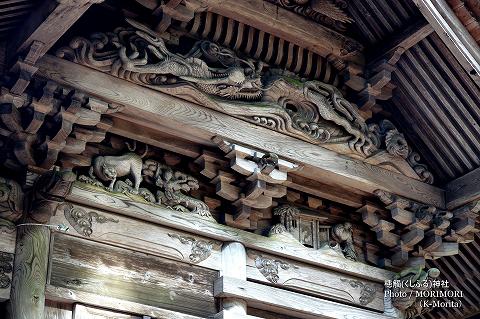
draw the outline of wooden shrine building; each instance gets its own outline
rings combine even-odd
[[[446,319],[479,318],[480,312],[480,66],[480,0],[2,0],[0,8],[0,318],[11,319],[383,319]]]

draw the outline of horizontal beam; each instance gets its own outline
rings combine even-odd
[[[450,182],[446,186],[446,205],[448,210],[454,209],[458,207],[476,200],[480,200],[480,167]]]
[[[258,309],[270,311],[278,314],[282,314],[309,319],[316,319],[320,318],[327,319],[343,319],[347,318],[366,319],[383,319],[391,317],[374,312],[321,299],[281,289],[228,277],[220,277],[215,281],[214,292],[214,297],[233,298],[237,298],[245,300],[248,305]]]
[[[433,27],[435,31],[475,82],[480,86],[480,48],[476,42],[462,23],[458,18],[445,0],[413,0],[425,18]]]
[[[8,54],[12,57],[18,53],[29,48],[33,42],[38,42],[41,46],[36,54],[40,56],[46,53],[65,32],[83,15],[92,4],[101,2],[104,0],[67,0],[63,1],[51,0],[46,0],[41,2],[40,7],[34,10],[26,20],[20,29],[13,34],[9,41]]]
[[[249,248],[260,251],[313,265],[322,268],[329,269],[376,282],[383,282],[393,275],[390,271],[348,260],[342,256],[334,256],[323,251],[305,247],[299,243],[280,241],[246,231],[213,222],[192,214],[187,215],[181,214],[173,210],[133,201],[125,195],[102,193],[102,196],[98,196],[98,190],[91,191],[74,185],[71,192],[67,197],[68,201],[97,208],[101,210],[107,211],[171,228],[224,242],[238,242]],[[63,217],[53,217],[52,222],[64,223]],[[125,246],[118,242],[109,241],[108,244],[119,246]],[[107,230],[106,233],[112,233],[112,230]],[[151,232],[153,227],[148,226]],[[155,237],[159,239],[160,233]],[[106,239],[97,239],[101,241]]]
[[[360,65],[364,63],[363,54],[358,51],[345,54],[349,50],[346,46],[356,45],[361,48],[360,42],[345,36],[304,17],[264,0],[200,0],[201,6],[201,10],[206,10],[229,18],[271,34],[285,40],[325,57],[331,54],[344,60],[353,62]]]
[[[185,314],[138,303],[124,300],[117,298],[104,296],[83,291],[48,285],[47,284],[45,292],[46,299],[64,303],[79,303],[98,307],[102,308],[148,316],[153,318],[172,319],[203,319],[205,318]]]
[[[444,207],[444,194],[443,190],[417,180],[336,153],[321,147],[247,122],[233,117],[154,90],[148,89],[68,61],[45,55],[39,62],[39,75],[67,86],[76,88],[90,95],[111,103],[124,106],[121,113],[144,123],[155,123],[171,130],[167,133],[181,137],[186,135],[205,140],[205,145],[213,146],[211,139],[216,136],[261,150],[275,153],[284,158],[304,166],[300,174],[329,184],[349,187],[372,194],[379,188],[424,203],[440,207]]]

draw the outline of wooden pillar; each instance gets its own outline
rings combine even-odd
[[[246,271],[246,253],[245,248],[241,243],[235,242],[224,243],[222,250],[222,267],[220,276],[234,278],[246,281],[247,276]],[[241,318],[247,316],[247,302],[238,298],[224,298],[222,301],[222,306],[223,310],[215,317],[224,319],[231,318]]]
[[[50,231],[48,227],[42,226],[25,225],[17,227],[17,235],[15,256],[10,301],[10,319],[44,319],[45,291],[47,276],[48,259],[50,236]]]

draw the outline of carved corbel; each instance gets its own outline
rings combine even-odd
[[[440,257],[458,254],[458,244],[472,242],[475,233],[479,231],[476,221],[480,207],[477,202],[461,207],[453,211],[446,211],[433,206],[427,205],[380,190],[376,190],[375,194],[383,203],[388,213],[388,218],[381,218],[378,210],[367,204],[358,211],[362,213],[363,221],[370,226],[375,233],[379,242],[390,248],[392,254],[391,261],[392,265],[397,267],[407,264],[417,264],[424,265],[425,259],[435,259]]]
[[[273,207],[273,199],[285,196],[287,192],[288,173],[300,169],[298,165],[279,158],[275,153],[265,153],[227,142],[219,138],[214,138],[214,142],[225,152],[228,160],[218,159],[206,153],[197,158],[196,163],[200,165],[200,172],[205,176],[211,178],[211,183],[216,184],[216,194],[232,203],[235,211],[231,214],[226,214],[225,221],[229,225],[245,229],[256,229],[255,215],[260,214],[259,210]]]
[[[91,165],[89,159],[81,155],[85,150],[87,143],[97,143],[102,141],[111,124],[103,115],[119,111],[118,107],[88,96],[78,91],[68,89],[50,81],[35,80],[35,85],[30,85],[21,96],[10,89],[3,87],[0,94],[3,112],[0,116],[0,122],[5,128],[0,131],[0,137],[3,141],[3,165],[11,169],[20,170],[27,166],[31,166],[49,170],[59,161],[63,168]],[[45,134],[38,134],[39,130]]]

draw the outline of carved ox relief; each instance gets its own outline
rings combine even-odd
[[[333,150],[338,153],[361,159],[368,163],[382,167],[430,183],[434,182],[425,165],[418,164],[419,156],[411,150],[404,137],[391,122],[385,121],[368,125],[358,112],[357,107],[346,100],[338,89],[333,86],[317,81],[304,81],[293,75],[280,70],[265,71],[262,63],[245,57],[241,57],[231,50],[207,41],[198,41],[188,53],[182,55],[169,50],[155,32],[132,20],[127,20],[132,27],[121,27],[107,33],[95,33],[88,39],[80,37],[74,38],[68,47],[63,47],[57,52],[58,56],[112,75],[246,120],[253,123]]]

